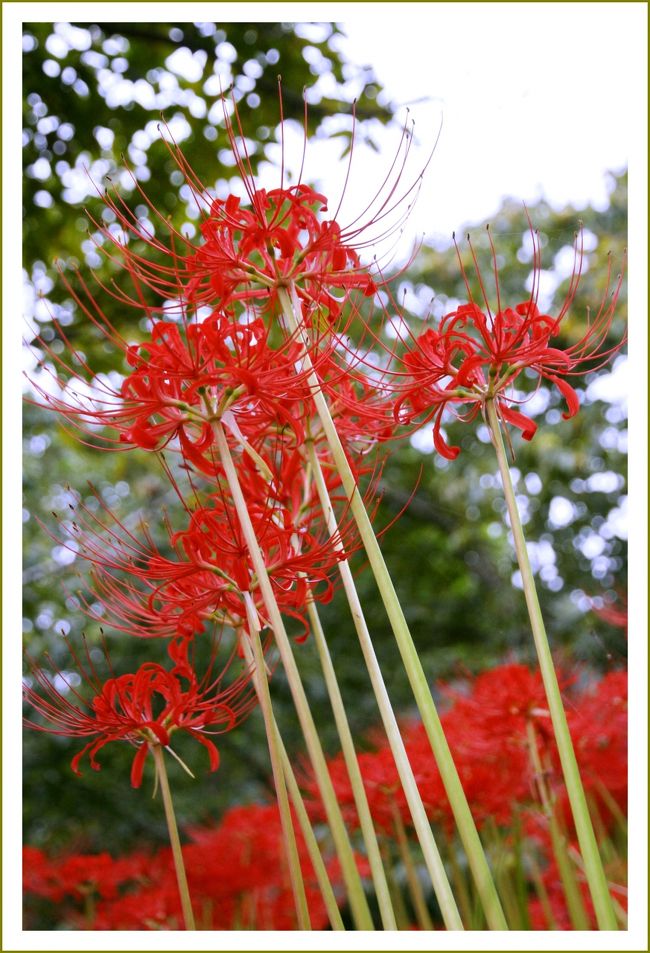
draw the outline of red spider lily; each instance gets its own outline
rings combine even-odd
[[[166,142],[193,192],[203,216],[202,243],[197,245],[173,230],[134,181],[137,192],[169,235],[169,243],[148,231],[113,189],[101,196],[122,231],[119,236],[91,217],[98,252],[129,276],[132,292],[94,276],[99,290],[152,324],[147,341],[130,343],[102,309],[86,282],[78,275],[75,289],[61,268],[62,281],[83,317],[104,335],[130,370],[125,379],[95,374],[63,328],[53,319],[63,354],[38,337],[35,344],[45,376],[32,384],[44,403],[91,436],[91,443],[110,447],[135,445],[150,451],[177,445],[187,462],[210,476],[217,469],[212,424],[230,410],[231,431],[251,440],[267,428],[293,428],[298,442],[304,439],[300,423],[313,413],[298,345],[280,321],[261,321],[280,288],[291,288],[312,337],[311,360],[322,379],[336,371],[329,355],[340,345],[342,329],[330,333],[340,316],[342,305],[354,288],[367,297],[376,291],[373,280],[361,266],[354,245],[369,223],[380,223],[385,236],[392,231],[389,223],[418,183],[400,192],[399,184],[411,142],[407,129],[381,190],[362,215],[346,228],[320,217],[327,207],[325,198],[304,183],[285,187],[283,167],[278,188],[267,191],[256,187],[248,157],[224,104],[224,114],[233,154],[248,196],[248,208],[232,195],[224,201],[210,197],[173,141]],[[383,406],[379,417],[363,384],[361,394],[337,395],[358,416],[351,437],[364,451],[379,429],[384,440],[395,425]],[[341,392],[341,370],[329,384]]]
[[[74,518],[63,524],[70,549],[93,565],[89,596],[79,595],[91,618],[135,635],[188,638],[205,630],[207,621],[226,622],[239,629],[246,618],[245,595],[250,592],[262,620],[266,620],[266,608],[237,514],[224,490],[198,499],[194,509],[183,503],[188,519],[187,528],[175,533],[167,524],[168,548],[158,546],[145,525],[137,533],[129,529],[99,501],[101,509],[96,513],[81,503],[74,511]],[[311,481],[302,479],[300,496],[283,492],[277,499],[272,488],[288,475],[295,475],[300,457],[281,457],[277,479],[271,471],[271,486],[252,465],[240,467],[240,481],[277,601],[282,611],[300,620],[306,634],[305,608],[310,598],[328,602],[333,592],[332,574],[335,566],[359,544],[344,519],[339,533],[331,537],[325,526]],[[103,608],[100,615],[94,605],[99,602]]]
[[[289,930],[297,927],[289,875],[282,848],[281,826],[277,805],[251,805],[229,809],[216,827],[190,830],[190,842],[182,848],[199,929],[226,930],[238,929]],[[164,848],[149,856],[135,854],[113,859],[108,855],[72,855],[49,859],[40,851],[25,847],[25,891],[61,904],[66,897],[77,901],[90,892],[96,897],[92,908],[82,914],[67,910],[65,917],[85,929],[104,930],[181,929],[182,917],[170,851]],[[311,922],[314,929],[325,929],[329,921],[300,829],[296,823],[297,845],[304,878]],[[324,851],[329,876],[336,890],[340,880],[340,873]]]
[[[45,898],[55,904],[59,920],[82,930],[137,929],[179,929],[183,921],[173,863],[168,851],[130,854],[113,859],[109,854],[74,854],[49,858],[40,851],[25,846],[23,850],[24,887],[25,893]]]
[[[373,820],[378,830],[390,835],[394,829],[394,809],[398,809],[401,816],[411,823],[411,817],[392,753],[386,743],[373,752],[363,752],[357,755],[357,759]],[[332,779],[337,798],[346,820],[353,829],[360,827],[352,786],[342,755],[337,755],[328,762],[328,770]],[[312,818],[317,822],[326,818],[324,807],[318,797],[318,789],[315,781],[310,777],[305,780],[304,786],[310,797],[309,807]]]
[[[169,748],[171,737],[176,730],[187,733],[207,749],[211,771],[217,770],[219,760],[217,746],[206,736],[226,733],[242,720],[255,704],[248,675],[237,677],[229,684],[222,684],[226,669],[214,678],[211,665],[200,680],[181,653],[180,664],[171,672],[155,662],[145,662],[135,673],[112,677],[104,681],[99,678],[87,648],[85,665],[76,653],[72,653],[78,673],[94,694],[90,700],[77,691],[71,679],[52,665],[53,673],[47,673],[28,657],[31,673],[23,688],[24,698],[44,720],[44,725],[26,718],[27,727],[62,736],[93,738],[72,759],[71,766],[74,773],[79,774],[79,762],[87,754],[92,770],[101,770],[95,755],[107,744],[114,741],[125,741],[137,748],[131,771],[132,787],[140,787],[146,758],[153,744]]]
[[[375,281],[361,265],[358,253],[359,236],[371,226],[381,226],[374,242],[399,230],[410,209],[402,210],[412,193],[417,190],[421,176],[402,191],[399,184],[410,150],[411,136],[406,126],[393,162],[379,191],[366,208],[351,224],[342,227],[337,221],[340,203],[332,220],[322,221],[319,214],[328,211],[327,199],[303,182],[287,187],[284,181],[284,151],[279,186],[269,191],[256,187],[236,105],[232,102],[234,124],[224,99],[224,119],[232,153],[247,195],[248,207],[242,207],[240,199],[232,194],[225,199],[212,199],[173,140],[167,144],[192,191],[199,209],[208,211],[201,227],[204,243],[183,259],[190,277],[185,292],[189,301],[217,301],[222,305],[235,300],[254,301],[273,313],[278,289],[293,286],[304,309],[307,322],[316,329],[322,321],[332,326],[339,319],[342,303],[353,289],[367,296],[373,295],[376,289]],[[305,140],[306,144],[307,108],[305,103]],[[146,266],[142,281],[148,284]],[[114,209],[120,221],[119,209]]]
[[[623,346],[625,338],[611,347],[608,339],[622,282],[620,274],[612,290],[611,270],[597,315],[589,317],[586,330],[577,342],[563,347],[559,338],[563,331],[562,324],[574,301],[580,281],[583,256],[581,238],[576,239],[574,268],[567,294],[555,317],[541,313],[537,305],[541,260],[539,236],[531,229],[533,245],[533,290],[530,298],[511,307],[502,307],[494,246],[491,242],[496,287],[497,309],[492,311],[473,247],[471,252],[483,300],[481,307],[473,300],[469,282],[459,254],[459,259],[470,301],[441,319],[438,329],[429,329],[409,344],[403,358],[404,378],[395,406],[396,417],[404,423],[418,419],[422,422],[433,420],[434,446],[445,458],[454,459],[461,450],[446,443],[441,431],[444,412],[451,409],[464,420],[473,420],[488,400],[494,400],[501,419],[520,430],[524,439],[531,440],[537,430],[534,421],[516,408],[527,400],[513,389],[523,371],[534,371],[540,382],[547,381],[559,389],[567,404],[565,419],[575,416],[579,408],[579,398],[568,379],[600,368]]]
[[[479,675],[463,691],[442,686],[453,704],[440,718],[477,826],[491,818],[502,826],[511,823],[515,812],[523,805],[537,802],[536,780],[530,757],[527,725],[531,724],[552,768],[556,765],[550,725],[541,678],[523,665],[505,664]],[[374,821],[382,831],[392,834],[396,812],[409,830],[412,820],[391,752],[385,741],[378,739],[376,750],[358,755],[358,760]],[[451,834],[454,828],[454,818],[425,729],[420,722],[404,726],[402,733],[408,757],[428,816]],[[349,823],[359,826],[351,786],[342,756],[338,755],[329,762],[328,767],[339,802]],[[310,806],[314,818],[321,819],[323,808],[315,797],[316,787],[310,777],[305,785],[313,799]]]
[[[374,294],[376,287],[371,277],[361,268],[357,252],[342,243],[340,227],[334,222],[321,222],[316,214],[327,210],[326,198],[304,184],[267,192],[263,189],[251,191],[251,210],[241,208],[239,199],[234,196],[212,202],[208,219],[200,226],[204,242],[186,262],[189,279],[186,289],[187,297],[193,304],[218,300],[222,307],[236,300],[256,302],[273,313],[276,309],[277,290],[294,284],[315,325],[322,319],[334,323],[341,313],[341,300],[332,293],[333,289],[349,290],[357,289],[367,296]]]
[[[500,823],[510,823],[514,806],[539,802],[538,781],[531,759],[530,746],[534,739],[545,775],[544,781],[559,814],[564,818],[567,829],[571,830],[572,821],[540,675],[523,665],[505,664],[476,676],[466,694],[444,690],[455,703],[442,717],[443,726],[471,806],[478,821],[491,816]],[[604,676],[596,685],[578,688],[577,677],[562,676],[561,683],[567,696],[569,725],[586,792],[597,804],[603,820],[612,821],[611,798],[625,811],[627,792],[627,676],[623,671]],[[408,740],[407,747],[417,761],[417,738],[424,740],[422,728],[415,728],[415,749]]]
[[[91,854],[71,854],[58,858],[49,858],[40,850],[26,846],[23,849],[23,883],[25,891],[59,903],[67,896],[76,899],[83,899],[89,894],[96,894],[104,899],[111,900],[118,896],[119,890],[124,884],[133,884],[146,880],[146,872],[152,861],[152,856],[137,852],[120,858],[113,858],[109,853]]]
[[[467,785],[468,800],[481,818],[492,816],[504,823],[511,821],[513,805],[538,800],[537,780],[529,746],[534,742],[545,766],[550,769],[557,761],[553,732],[541,675],[520,663],[501,664],[477,676],[470,684],[468,692],[445,690],[454,703],[443,719],[446,734],[455,757],[463,783]],[[552,774],[546,779],[549,784],[556,784],[558,775]],[[569,680],[565,677],[562,681],[565,687]]]
[[[214,898],[215,929],[231,929],[239,921],[240,929],[295,929],[296,923],[286,862],[283,855],[280,817],[277,805],[251,805],[232,807],[227,811],[216,828],[196,828],[190,831],[192,843],[184,850],[191,871],[190,878],[193,894]],[[324,929],[328,923],[326,911],[315,877],[302,832],[295,821],[296,839],[313,929]],[[334,883],[341,879],[329,862],[329,871]]]
[[[157,854],[153,858],[146,882],[137,889],[129,891],[115,899],[110,901],[101,901],[95,905],[90,926],[86,917],[76,916],[80,929],[107,930],[164,930],[175,931],[184,929],[183,916],[171,859]]]
[[[485,743],[485,735],[481,736],[481,723],[478,709],[469,711],[455,705],[440,718],[474,819],[479,828],[490,818],[500,825],[510,824],[518,806],[529,801],[534,793],[529,755],[524,745],[506,745],[498,737],[490,744]],[[429,816],[451,834],[454,828],[454,817],[437,766],[431,755],[430,743],[422,725],[418,723],[406,730],[405,743],[421,795]],[[483,744],[475,743],[475,735],[483,738]]]
[[[26,845],[23,848],[23,891],[50,899],[59,900],[65,895],[64,891],[52,883],[50,868],[50,862],[42,850]]]
[[[297,371],[298,347],[295,343],[274,351],[269,345],[269,330],[259,318],[242,323],[229,314],[216,312],[199,324],[192,324],[185,329],[184,341],[178,325],[162,322],[154,325],[150,341],[130,348],[127,358],[134,369],[122,385],[122,395],[135,405],[139,402],[141,407],[132,430],[122,432],[122,440],[149,449],[157,449],[172,436],[179,435],[180,451],[187,460],[209,475],[219,468],[212,448],[214,443],[213,422],[221,420],[231,433],[239,436],[260,439],[267,431],[288,428],[296,431],[296,439],[303,439],[301,420],[304,414],[304,402],[310,398],[302,375]],[[197,432],[197,440],[188,439],[187,429]]]
[[[599,682],[588,686],[569,713],[569,723],[575,746],[576,755],[586,791],[596,803],[602,819],[611,824],[612,818],[612,802],[603,791],[609,793],[624,814],[627,808],[628,782],[627,764],[628,686],[627,672],[621,671],[607,673]],[[564,809],[569,820],[570,813],[563,797]]]
[[[134,280],[135,298],[125,294],[119,300],[132,305],[143,303],[143,289],[150,289],[159,300],[179,300],[179,310],[202,303],[223,307],[238,300],[262,305],[266,311],[277,294],[277,289],[298,282],[300,298],[333,320],[340,314],[341,304],[332,291],[359,289],[366,295],[374,294],[375,285],[348,241],[361,230],[355,225],[347,235],[335,221],[321,221],[319,213],[327,211],[327,199],[303,182],[286,187],[282,168],[280,186],[269,191],[257,188],[245,150],[240,147],[224,102],[224,117],[233,155],[250,203],[249,207],[242,207],[240,199],[231,193],[225,200],[214,198],[198,178],[171,136],[164,141],[183,174],[202,215],[202,244],[196,245],[171,227],[133,179],[138,193],[170,236],[169,245],[144,231],[139,221],[113,189],[101,196],[122,230],[120,238],[91,216],[97,235],[97,251],[105,257],[118,259]],[[146,257],[129,246],[131,237],[146,245]],[[405,201],[405,194],[382,209],[382,217]],[[394,198],[395,182],[388,195]]]
[[[66,361],[44,342],[39,342],[50,358],[46,368],[58,391],[53,393],[52,383],[33,383],[45,406],[62,414],[69,422],[91,436],[90,445],[115,449],[136,446],[146,450],[178,449],[187,463],[208,476],[215,476],[221,468],[214,446],[213,424],[221,420],[234,444],[249,448],[279,434],[300,446],[306,438],[306,422],[316,420],[305,367],[303,346],[274,332],[258,317],[237,318],[233,312],[216,311],[199,322],[154,321],[145,341],[129,345],[107,322],[102,326],[100,306],[95,305],[94,320],[123,356],[125,366],[131,370],[125,375],[95,375],[82,357]],[[390,406],[366,378],[354,381],[331,360],[336,340],[319,340],[310,360],[331,401],[333,417],[338,421],[341,437],[353,458],[374,448],[379,437],[385,440],[396,427]]]
[[[297,367],[300,348],[292,342],[274,349],[270,347],[269,331],[260,319],[252,317],[244,323],[231,314],[218,311],[199,322],[177,324],[168,320],[153,322],[147,339],[131,346],[97,318],[96,322],[120,350],[130,371],[117,386],[109,377],[97,377],[85,362],[67,362],[41,342],[59,375],[54,380],[60,393],[51,393],[51,386],[34,384],[45,405],[60,413],[79,428],[90,432],[99,446],[132,445],[148,450],[161,450],[177,437],[179,449],[187,460],[210,474],[214,469],[212,421],[222,419],[227,412],[239,431],[257,435],[269,428],[299,427],[304,413],[301,402],[309,399],[309,392]],[[117,436],[97,431],[109,427]],[[298,428],[297,439],[304,435]]]
[[[503,743],[509,747],[526,745],[527,724],[533,721],[536,732],[547,738],[553,737],[541,675],[522,664],[506,662],[478,675],[471,683],[469,693],[448,689],[444,691],[454,700],[453,717],[470,720],[476,727],[467,740],[476,752],[485,747],[491,748]],[[564,678],[564,684],[568,684],[568,679]]]
[[[393,412],[393,401],[384,386],[378,385],[363,372],[358,372],[352,363],[339,368],[333,359],[328,358],[316,370],[322,390],[327,394],[330,412],[340,438],[346,449],[350,461],[354,468],[360,460],[395,435],[397,425]],[[315,418],[311,422],[312,434],[319,440],[321,433],[319,420]]]
[[[219,496],[214,496],[208,504],[193,511],[188,529],[175,535],[174,542],[185,554],[181,572],[172,585],[162,582],[156,599],[167,606],[174,605],[182,617],[185,605],[209,613],[219,607],[231,616],[245,618],[244,594],[250,592],[262,617],[266,617],[265,606],[258,588],[248,547],[235,515]],[[326,535],[318,541],[307,523],[296,525],[286,510],[274,504],[270,509],[249,506],[249,511],[279,606],[284,612],[301,617],[310,595],[320,601],[329,601],[333,591],[329,576],[331,569],[343,556]],[[166,562],[162,569],[150,563],[150,576],[166,576],[169,568]]]
[[[120,264],[133,278],[135,296],[116,290],[109,292],[125,305],[145,307],[149,313],[158,309],[144,304],[143,289],[150,289],[157,299],[178,301],[178,312],[202,304],[224,307],[237,301],[260,306],[267,312],[277,297],[277,289],[299,281],[299,297],[319,315],[333,322],[340,314],[342,301],[353,288],[372,296],[376,286],[367,271],[361,266],[357,252],[347,242],[362,229],[354,226],[348,236],[335,221],[322,221],[319,214],[328,210],[326,198],[304,183],[285,187],[282,169],[280,187],[269,191],[257,188],[246,154],[242,154],[228,119],[226,119],[233,154],[251,206],[242,208],[240,199],[231,193],[225,200],[214,198],[198,178],[171,136],[165,142],[189,186],[202,216],[202,243],[196,244],[172,228],[133,179],[139,195],[169,235],[169,245],[144,231],[139,221],[113,188],[100,196],[111,211],[123,233],[118,236],[94,217],[88,216],[95,229],[97,253]],[[130,247],[132,238],[147,247],[146,256]],[[396,208],[406,199],[404,194],[390,206]],[[341,300],[334,293],[337,289],[343,293]]]

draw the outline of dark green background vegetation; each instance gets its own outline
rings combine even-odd
[[[102,339],[73,312],[52,266],[55,259],[97,266],[82,208],[103,211],[90,186],[82,196],[73,170],[88,166],[93,176],[119,178],[126,157],[154,206],[180,226],[192,219],[176,166],[154,131],[162,110],[167,121],[182,115],[189,126],[182,147],[193,168],[207,185],[232,176],[222,121],[205,116],[217,100],[213,76],[232,77],[255,167],[277,140],[278,115],[277,74],[282,74],[284,115],[302,122],[302,88],[308,86],[310,134],[341,134],[341,152],[349,143],[351,99],[357,97],[358,134],[381,148],[382,125],[391,120],[392,108],[370,68],[344,62],[337,50],[338,27],[332,24],[77,24],[75,29],[42,23],[27,26],[24,57],[25,269],[33,320],[46,340],[56,342],[49,312],[57,314],[94,369],[109,369],[111,357]],[[452,423],[447,434],[464,449],[452,464],[404,439],[392,451],[383,469],[378,526],[386,525],[410,502],[381,543],[430,681],[456,678],[505,658],[533,660],[523,598],[513,582],[514,559],[502,521],[503,508],[492,450],[481,427]],[[542,387],[531,405],[541,429],[529,445],[514,436],[519,493],[529,539],[538,545],[540,594],[551,641],[559,656],[599,671],[624,665],[625,635],[590,610],[591,596],[614,604],[626,585],[625,542],[617,515],[624,501],[626,424],[624,407],[595,397],[589,378],[579,382],[584,404],[577,419],[562,421],[560,396]],[[105,454],[79,445],[48,412],[27,403],[24,413],[24,506],[25,638],[33,657],[49,651],[62,670],[70,663],[61,630],[77,644],[84,630],[92,644],[98,629],[75,610],[72,598],[82,566],[68,563],[65,554],[36,520],[53,527],[50,512],[65,509],[71,490],[87,497],[89,479],[119,516],[136,522],[138,513],[156,513],[174,501],[155,458],[143,452]],[[129,751],[110,745],[102,754],[103,771],[74,778],[68,764],[82,742],[29,731],[24,744],[25,842],[48,849],[117,850],[166,839],[162,812],[149,796],[149,776],[140,792],[129,788]],[[611,204],[606,211],[554,209],[541,202],[528,211],[541,236],[548,279],[556,283],[555,301],[561,301],[567,286],[564,264],[580,219],[588,240],[587,269],[566,327],[566,342],[580,338],[589,306],[597,308],[604,291],[608,252],[618,269],[626,241],[626,179],[611,177]],[[216,775],[206,776],[203,750],[181,749],[198,778],[191,782],[174,763],[169,766],[182,826],[217,819],[224,807],[270,793],[269,767],[261,720],[256,711],[246,724],[221,741],[222,764]],[[443,315],[464,292],[454,248],[424,245],[409,270],[395,279],[393,291],[417,329],[428,314]],[[378,717],[341,593],[321,614],[359,745]],[[491,223],[499,257],[502,298],[513,305],[527,297],[524,285],[531,269],[522,204],[508,199]],[[393,702],[407,716],[412,703],[372,579],[357,556],[358,583]],[[311,641],[295,649],[326,745],[333,751],[336,743]],[[158,647],[107,631],[114,670],[127,671]],[[300,752],[296,719],[280,672],[272,684],[280,721],[292,751]],[[193,82],[174,74],[164,62],[181,45],[193,52],[199,75]],[[133,319],[109,299],[102,303],[118,327]],[[478,251],[488,266],[485,233],[481,223],[471,229]],[[626,307],[622,294],[611,341],[622,335]],[[335,77],[321,96],[318,78]],[[116,73],[132,86],[115,88]]]

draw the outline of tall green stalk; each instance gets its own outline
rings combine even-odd
[[[529,720],[527,724],[527,738],[530,757],[534,772],[537,789],[544,812],[548,821],[552,848],[562,883],[568,912],[574,930],[589,930],[589,920],[575,872],[568,850],[566,839],[558,821],[552,797],[546,782],[546,777],[538,749],[537,737],[533,723]]]
[[[367,853],[383,926],[385,930],[396,930],[397,926],[391,900],[390,893],[366,794],[343,701],[327,644],[318,613],[314,601],[309,601],[308,606],[310,625],[320,660],[340,740]]]
[[[248,628],[248,637],[242,633],[241,639],[245,658],[251,670],[254,685],[262,713],[266,732],[276,795],[279,808],[284,845],[299,929],[310,930],[311,926],[304,885],[289,803],[281,751],[279,731],[273,714],[270,693],[259,632],[259,625],[255,608],[249,593],[245,593]]]
[[[300,308],[285,289],[279,289],[279,299],[290,330],[300,338],[304,346],[303,361],[316,409],[347,497],[393,631],[414,697],[435,757],[485,913],[490,929],[507,930],[507,925],[488,863],[430,691],[428,683],[397,595],[352,471],[336,429],[309,354],[309,344],[299,317]]]
[[[510,523],[536,650],[563,773],[589,887],[599,928],[603,930],[618,930],[618,924],[593,828],[573,746],[539,602],[515,495],[499,420],[494,401],[488,400],[486,404],[487,417],[497,457]]]
[[[154,760],[157,780],[160,786],[175,870],[185,928],[189,931],[195,931],[196,927],[189,890],[178,830],[162,747],[159,743],[152,743],[151,748]]]
[[[245,659],[256,681],[260,677],[257,673],[262,672],[265,685],[258,692],[260,705],[267,713],[264,719],[266,728],[268,723],[273,735],[269,738],[269,747],[272,752],[272,766],[282,770],[283,780],[279,785],[280,791],[278,797],[284,836],[284,826],[287,820],[289,824],[289,838],[285,837],[285,848],[289,862],[292,885],[300,929],[311,929],[302,875],[289,806],[286,800],[287,790],[292,801],[314,869],[332,928],[336,930],[345,930],[322,857],[305,808],[304,803],[273,712],[265,664],[257,626],[251,617],[257,614],[251,611],[251,599],[248,593],[247,614],[256,636],[254,641],[243,639],[242,644]]]
[[[282,762],[289,792],[305,841],[331,925],[333,930],[344,931],[345,929],[329,877],[300,792],[291,763],[278,731],[281,750]]]
[[[463,925],[451,887],[434,838],[409,760],[379,665],[349,564],[346,559],[340,559],[339,570],[364,659],[389,745],[405,795],[427,868],[447,929],[462,930]],[[336,538],[337,532],[336,518],[328,494],[321,467],[312,443],[307,442],[308,458],[311,464],[321,504],[330,533]],[[340,546],[338,539],[335,545]]]
[[[428,931],[434,930],[434,926],[429,913],[417,870],[412,857],[404,824],[397,803],[393,800],[391,805],[392,809],[394,829],[400,858],[405,872],[411,899],[418,923],[421,929]]]
[[[217,420],[213,425],[217,447],[242,530],[266,608],[288,682],[311,762],[313,767],[336,848],[348,894],[351,910],[357,929],[374,930],[374,925],[348,835],[336,797],[314,721],[294,657],[290,641],[268,574],[263,555],[258,544],[226,436],[222,424]]]

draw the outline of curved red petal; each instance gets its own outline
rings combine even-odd
[[[552,375],[546,375],[549,380],[560,390],[566,401],[568,410],[562,414],[564,419],[569,419],[576,415],[580,407],[579,397],[573,387],[565,380],[559,377]]]
[[[146,742],[141,744],[136,754],[132,763],[131,774],[131,786],[138,789],[141,785],[143,776],[144,764],[149,750],[149,746]]]
[[[523,439],[531,441],[536,432],[538,425],[527,416],[506,406],[503,402],[499,402],[499,408],[502,418],[508,423],[521,430]]]

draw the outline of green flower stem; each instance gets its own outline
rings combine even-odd
[[[337,432],[308,353],[308,345],[298,319],[299,304],[295,311],[290,295],[280,288],[279,296],[285,317],[293,334],[303,333],[305,352],[302,358],[305,368],[309,371],[308,380],[314,402],[362,540],[395,637],[414,697],[435,757],[485,913],[490,928],[496,930],[508,929],[490,869],[428,685],[419,657],[354,476]]]
[[[617,802],[599,778],[596,784],[596,790],[598,794],[602,799],[605,806],[611,813],[624,839],[627,840],[628,832],[628,826],[627,819]]]
[[[577,930],[589,930],[589,920],[568,850],[565,836],[560,827],[546,780],[546,776],[539,752],[534,724],[529,720],[526,727],[528,748],[537,788],[544,813],[548,821],[552,848],[562,883],[569,915],[573,928]]]
[[[512,851],[505,846],[493,818],[488,818],[483,831],[484,838],[489,846],[495,878],[503,902],[504,910],[510,929],[521,929],[517,899],[509,868],[509,862],[512,857]]]
[[[281,756],[289,793],[297,815],[327,912],[333,930],[344,931],[345,927],[338,906],[328,874],[301,795],[290,760],[280,737]]]
[[[273,713],[266,668],[259,633],[259,624],[256,611],[249,593],[245,593],[245,597],[248,622],[248,637],[242,632],[241,641],[245,658],[251,672],[256,692],[262,713],[267,737],[272,770],[280,815],[285,852],[289,871],[297,918],[298,928],[302,930],[310,930],[311,926],[304,885],[289,803],[282,760],[280,734]]]
[[[210,900],[206,900],[202,902],[199,930],[204,931],[212,930],[213,918],[213,902]]]
[[[256,637],[255,655],[248,641],[244,638],[242,642],[245,659],[256,680],[260,671],[267,688],[259,689],[264,697],[260,701],[260,706],[268,704],[268,718],[273,734],[273,741],[269,740],[269,746],[273,746],[274,764],[280,763],[283,776],[282,791],[285,802],[288,789],[302,831],[328,914],[332,928],[337,931],[345,929],[325,866],[305,808],[304,803],[273,712],[263,655],[258,632],[255,624]],[[288,802],[286,802],[286,815],[280,814],[284,823],[285,815],[290,826],[290,835],[284,842],[292,873],[292,886],[297,883],[300,906],[295,905],[300,919],[307,923],[306,929],[311,929],[305,895],[304,886]],[[247,605],[250,620],[251,611]]]
[[[394,799],[391,803],[394,827],[400,858],[404,866],[411,897],[419,926],[426,931],[434,931],[434,926],[428,910],[419,876],[412,857],[407,835],[402,818]]]
[[[585,873],[591,894],[599,930],[617,930],[618,926],[587,804],[577,763],[541,611],[509,468],[498,416],[494,401],[488,400],[486,404],[487,419],[491,431],[503,487],[519,567],[534,640],[559,755],[580,847],[585,865]]]
[[[573,864],[568,852],[566,839],[560,828],[556,817],[551,817],[550,822],[550,832],[552,849],[559,871],[570,919],[574,930],[590,930],[589,918],[587,914]]]
[[[336,724],[358,814],[362,833],[367,853],[383,926],[385,930],[396,930],[397,928],[389,890],[367,798],[342,697],[319,616],[314,602],[310,601],[307,606],[310,625],[320,660]]]
[[[292,649],[257,540],[227,441],[222,425],[218,421],[213,424],[217,446],[226,477],[264,601],[291,692],[332,833],[348,894],[351,910],[357,929],[373,930],[374,926],[350,842],[326,763],[316,728],[293,654]]]
[[[387,878],[392,902],[396,917],[398,931],[409,931],[412,925],[412,918],[408,913],[402,889],[397,880],[391,858],[391,850],[384,850],[384,867],[387,872]]]
[[[94,888],[88,888],[84,894],[83,907],[84,905],[84,915],[87,930],[93,930],[96,911],[96,905]]]
[[[450,866],[455,898],[456,898],[463,918],[463,922],[468,925],[468,929],[472,930],[477,928],[475,923],[472,908],[467,881],[464,873],[460,867],[456,844],[453,838],[449,837],[446,843],[447,850],[446,853]],[[482,909],[479,913],[483,919]],[[481,924],[484,922],[481,918]]]
[[[617,900],[615,895],[621,888],[610,880],[608,880],[608,885],[610,890],[610,894],[615,912],[622,929],[627,929],[628,923],[628,918],[626,912]],[[584,862],[578,850],[573,845],[568,845],[567,850],[569,857],[574,864],[580,875],[579,879],[585,881],[584,870]],[[616,862],[617,858],[612,855],[612,863]]]
[[[616,860],[617,855],[616,850],[603,821],[602,815],[596,798],[588,794],[586,795],[590,815],[598,843],[600,852],[605,868]],[[612,900],[614,903],[614,896]]]
[[[375,652],[348,560],[343,559],[339,561],[339,570],[357,634],[382,720],[430,877],[447,929],[462,930],[463,924],[426,813],[406,751]],[[336,518],[329,498],[321,467],[312,443],[307,442],[308,457],[313,471],[319,497],[330,533],[335,537],[337,532]],[[338,540],[335,545],[341,545]]]
[[[539,867],[535,858],[531,856],[528,861],[532,881],[543,912],[546,920],[548,930],[558,930],[557,922],[554,917],[548,893],[541,874]]]
[[[180,841],[169,783],[165,765],[163,751],[161,745],[153,742],[150,747],[154,760],[157,779],[161,790],[170,843],[172,851],[185,928],[189,931],[195,931],[196,927],[194,917]]]

